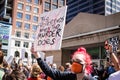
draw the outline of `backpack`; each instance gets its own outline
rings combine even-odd
[[[0,80],[2,80],[2,79],[4,75],[5,74],[4,69],[0,68]]]

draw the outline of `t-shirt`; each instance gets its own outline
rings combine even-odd
[[[108,80],[120,80],[120,71],[118,71],[113,73],[109,76]]]
[[[109,66],[108,69],[107,73],[110,74],[114,73],[115,72],[116,72],[114,68],[111,66]]]

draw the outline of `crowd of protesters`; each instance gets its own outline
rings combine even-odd
[[[24,65],[22,59],[20,59],[19,58],[18,63],[14,57],[11,63],[12,64],[8,64],[4,58],[4,54],[1,49],[0,47],[0,80],[54,80],[51,77],[44,73],[45,71],[46,70],[42,70],[40,65],[39,60],[37,64],[37,62],[32,64],[33,65],[27,66],[29,65]],[[111,61],[110,64],[108,61],[107,66],[108,67],[104,67],[104,65],[100,65],[100,67],[97,67],[99,66],[95,63],[92,63],[90,64],[92,67],[91,71],[89,75],[92,77],[88,79],[81,79],[83,80],[116,80],[120,79],[120,76],[118,76],[118,78],[114,79],[113,79],[114,77],[114,73],[119,72],[115,70],[114,65]],[[54,70],[58,70],[62,73],[71,72],[71,68],[72,64],[68,62],[68,63],[65,64],[65,66],[60,65],[59,67],[58,65],[54,63],[52,64],[48,64],[48,65],[52,70],[50,71]],[[118,51],[118,57],[120,57],[120,51]],[[72,79],[70,80],[74,80],[76,79]],[[1,48],[1,43],[0,46]],[[120,73],[118,74],[120,75]]]

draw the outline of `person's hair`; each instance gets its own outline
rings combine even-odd
[[[71,64],[67,62],[65,65],[66,68],[68,68],[72,65]]]
[[[65,69],[62,65],[57,68],[61,71],[64,71]]]
[[[36,78],[38,74],[39,75],[42,71],[40,67],[39,68],[38,64],[33,64],[32,68],[31,77],[35,78],[35,76]]]
[[[117,56],[120,56],[120,49],[118,50],[117,51]]]
[[[78,51],[75,51],[72,57],[73,57],[77,54],[82,54],[84,57],[85,65],[86,63],[85,69],[85,73],[90,74],[92,72],[92,68],[91,63],[92,63],[91,56],[89,55],[84,47],[81,47],[76,50]]]
[[[0,49],[0,64],[4,63],[3,62],[4,55],[2,51]]]
[[[4,58],[3,61],[3,66],[4,68],[8,67],[8,63],[7,62]]]

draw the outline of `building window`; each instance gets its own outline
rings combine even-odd
[[[7,56],[8,54],[8,50],[4,49],[5,50],[2,50],[4,54],[4,56]]]
[[[16,23],[16,27],[19,28],[23,27],[22,26],[22,22],[17,21]]]
[[[46,2],[45,2],[45,9],[46,9],[50,10],[50,6],[51,8],[50,3]]]
[[[35,39],[36,34],[34,32],[32,35],[32,39]]]
[[[28,48],[29,47],[29,43],[28,42],[24,42],[23,47]]]
[[[24,38],[28,38],[27,39],[29,38],[29,33],[24,33]]]
[[[30,0],[29,0],[25,0],[29,3],[33,2]]]
[[[37,29],[37,25],[33,25],[32,28],[33,31],[36,31]]]
[[[25,52],[25,58],[28,58],[28,54],[29,53]]]
[[[58,0],[53,0],[53,3],[56,4],[58,3]]]
[[[31,11],[31,6],[27,5],[26,6],[26,11]]]
[[[16,31],[16,37],[21,37],[21,32],[20,31]]]
[[[94,48],[89,48],[87,49],[89,54],[91,55],[92,59],[100,59],[99,53],[100,55],[99,51],[100,53],[99,48],[100,47],[92,47]]]
[[[57,5],[52,5],[52,9],[57,9]]]
[[[50,10],[44,10],[44,12],[48,12]]]
[[[17,18],[22,19],[23,13],[17,12]]]
[[[64,6],[65,2],[64,4],[64,0],[60,0],[59,4],[62,6]]]
[[[35,5],[36,4],[39,4],[39,0],[34,0]]]
[[[39,9],[35,7],[34,8],[34,13],[38,13],[39,11]]]
[[[15,51],[14,57],[20,57],[20,55],[19,51]]]
[[[24,28],[27,30],[31,29],[30,28],[30,24],[26,23],[25,24]]]
[[[34,22],[38,22],[38,17],[37,16],[33,16],[33,20]]]
[[[17,8],[19,9],[23,9],[23,4],[22,3],[18,3],[18,7]]]
[[[20,47],[20,41],[15,41],[15,45],[16,47]]]
[[[31,19],[31,15],[27,14],[25,16],[26,20],[30,20]]]

